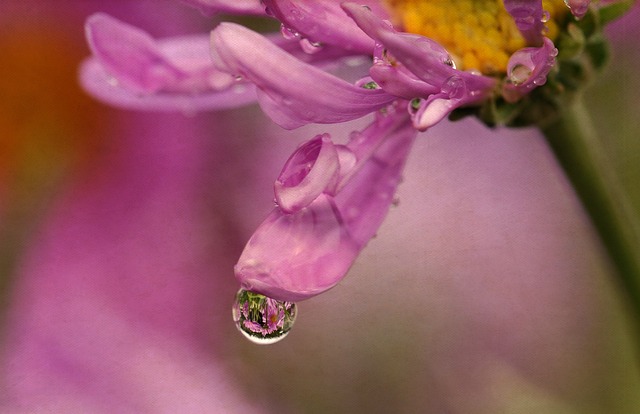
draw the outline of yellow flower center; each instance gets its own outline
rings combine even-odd
[[[506,72],[507,63],[510,56],[519,49],[528,45],[517,27],[512,16],[507,13],[501,0],[385,0],[395,25],[405,31],[429,37],[444,46],[451,55],[458,69],[467,70],[476,70],[487,75],[500,74]],[[543,7],[545,11],[544,21],[548,30],[546,35],[553,40],[557,34],[558,28],[555,19],[565,12],[566,8],[563,0],[543,0]]]

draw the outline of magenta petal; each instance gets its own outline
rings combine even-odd
[[[464,100],[457,98],[451,98],[442,93],[433,95],[421,103],[413,118],[413,124],[416,129],[420,131],[424,131],[438,123],[450,114],[455,109],[465,104]]]
[[[293,214],[287,214],[276,208],[258,228],[247,244],[235,268],[235,274],[244,289],[256,291],[273,298],[280,300],[292,301],[303,300],[328,290],[341,280],[357,256],[360,248],[351,238],[341,223],[341,219],[332,199],[326,195],[320,195],[311,205]]]
[[[88,18],[86,24],[86,34],[89,45],[94,55],[104,67],[106,71],[116,78],[119,83],[137,93],[153,93],[161,91],[196,93],[212,89],[219,90],[229,87],[234,81],[233,77],[216,69],[212,64],[208,55],[208,39],[204,36],[189,36],[171,39],[163,42],[157,42],[145,32],[133,26],[124,23],[103,13],[97,13]]]
[[[236,81],[232,76],[214,67],[209,55],[209,39],[207,35],[184,36],[157,41],[140,29],[119,21],[105,14],[99,13],[91,16],[86,23],[86,36],[94,56],[82,65],[80,77],[85,89],[100,99],[119,106],[135,109],[154,110],[177,110],[191,112],[199,110],[234,107],[256,100],[253,86]]]
[[[442,87],[450,77],[455,76],[463,80],[469,93],[475,96],[487,93],[494,85],[496,81],[492,78],[456,70],[450,64],[450,56],[446,50],[436,42],[428,38],[417,35],[397,32],[386,22],[382,20],[369,9],[355,3],[344,3],[342,6],[345,10],[368,35],[382,44],[387,51],[418,78],[426,83],[435,87]],[[403,82],[405,86],[410,84],[401,78],[398,82]],[[417,90],[415,96],[420,96]],[[378,64],[385,63],[378,60]]]
[[[221,91],[211,91],[207,93],[191,94],[167,93],[145,94],[135,93],[128,89],[123,87],[109,74],[105,71],[103,66],[95,59],[89,59],[82,64],[80,71],[80,81],[84,89],[99,100],[118,107],[135,110],[168,112],[179,111],[189,114],[200,111],[239,107],[256,101],[256,94],[255,87],[250,84],[238,84]]]
[[[306,299],[321,293],[336,285],[346,274],[361,250],[376,233],[389,209],[407,156],[416,134],[405,112],[378,117],[371,126],[359,133],[355,133],[347,146],[358,161],[352,166],[354,174],[345,174],[335,197],[322,193],[312,203],[292,214],[287,214],[277,207],[258,228],[247,244],[235,268],[236,276],[244,289],[253,290],[279,300],[293,301]]]
[[[211,15],[219,12],[223,12],[236,14],[249,14],[258,15],[265,14],[265,9],[260,0],[181,0],[181,1],[199,9],[204,15]]]
[[[565,0],[565,2],[571,11],[574,16],[579,19],[583,17],[587,13],[589,6],[591,2],[590,0]]]
[[[370,54],[374,46],[374,42],[359,29],[340,7],[340,1],[330,0],[307,0],[303,1],[281,0],[263,0],[269,11],[281,21],[286,29],[312,41],[339,46],[348,50]],[[382,15],[387,15],[379,0],[363,0],[361,4],[366,5]]]
[[[419,79],[405,68],[404,66],[383,64],[374,64],[369,71],[371,78],[385,91],[393,95],[407,99],[412,99],[418,97],[425,97],[440,91],[440,87],[429,84]]]
[[[507,72],[507,82],[504,83],[503,90],[503,95],[508,101],[515,102],[535,88],[546,83],[546,76],[555,64],[555,58],[558,52],[551,40],[545,37],[543,47],[535,48],[524,48],[517,51],[512,55],[508,63]]]
[[[358,118],[387,105],[393,101],[394,97],[380,90],[370,90],[358,87],[327,73],[316,67],[306,63],[287,53],[264,37],[242,26],[231,23],[222,23],[211,33],[212,45],[212,54],[215,62],[221,69],[255,83],[260,90],[259,101],[265,112],[284,128],[293,128],[306,123],[337,123]]]
[[[344,225],[355,242],[363,248],[377,232],[385,217],[393,201],[396,189],[402,178],[402,171],[417,133],[409,120],[405,111],[401,110],[387,116],[380,116],[368,127],[359,134],[356,134],[348,145],[357,156],[361,156],[370,149],[370,145],[382,141],[375,149],[373,153],[345,186],[338,193],[335,198],[336,204],[341,213]]]
[[[538,45],[542,44],[543,32],[544,28],[542,0],[504,0],[504,5],[506,10],[513,18],[518,28],[529,45]]]
[[[322,134],[301,145],[287,161],[274,186],[277,205],[286,213],[293,213],[310,204],[323,192],[333,192],[337,183],[340,165],[338,153],[328,134]]]

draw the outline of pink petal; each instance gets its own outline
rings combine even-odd
[[[535,88],[542,85],[546,82],[546,76],[555,64],[555,58],[558,52],[551,40],[545,37],[543,46],[538,48],[526,48],[516,51],[511,57],[508,63],[507,72],[507,81],[503,86],[503,95],[508,101],[515,102]]]
[[[284,128],[293,128],[308,123],[336,123],[358,118],[387,105],[395,98],[380,90],[369,90],[353,85],[300,60],[279,48],[264,37],[242,26],[231,23],[222,23],[211,33],[212,45],[212,53],[215,63],[221,69],[255,83],[260,90],[259,101],[265,112]]]
[[[483,98],[494,85],[496,81],[491,78],[456,70],[450,64],[450,56],[446,50],[436,42],[428,38],[418,35],[396,32],[389,23],[382,20],[367,8],[355,3],[344,3],[342,6],[345,10],[367,34],[380,43],[382,47],[417,77],[429,85],[440,88],[453,76],[460,78],[466,84],[466,88],[469,94],[474,96],[476,100]],[[385,64],[379,58],[378,63]],[[405,79],[404,84],[408,85]],[[417,92],[415,96],[420,96]]]
[[[505,0],[504,5],[507,11],[513,18],[518,28],[529,45],[539,46],[542,42],[544,26],[543,19],[543,11],[542,0]]]
[[[152,110],[180,110],[190,112],[198,110],[234,107],[255,101],[255,89],[250,85],[240,83],[227,73],[222,72],[214,67],[209,56],[209,40],[207,35],[178,37],[157,41],[142,30],[121,22],[103,13],[91,15],[86,24],[86,33],[89,44],[95,57],[84,63],[80,76],[83,86],[90,92],[106,102],[129,108]]]
[[[335,197],[323,193],[316,197],[311,204],[290,214],[277,207],[258,228],[248,242],[235,268],[235,273],[243,288],[256,291],[279,300],[294,301],[306,299],[324,292],[337,284],[346,274],[361,250],[376,233],[390,206],[407,156],[416,134],[405,112],[377,117],[373,124],[361,132],[353,134],[348,146],[359,161],[353,167],[354,174],[345,174]]]
[[[341,224],[341,219],[332,199],[326,195],[320,195],[311,205],[293,214],[287,214],[276,208],[258,228],[247,244],[235,268],[235,273],[243,288],[256,291],[279,300],[296,301],[306,299],[328,290],[342,279],[358,254],[360,247],[352,240],[347,231]]]
[[[103,66],[95,59],[88,59],[82,65],[80,71],[80,81],[84,89],[96,98],[106,103],[119,107],[134,110],[173,112],[180,111],[189,114],[200,111],[239,107],[256,101],[256,93],[254,85],[242,83],[221,91],[211,91],[207,93],[191,94],[168,93],[138,94],[120,86],[118,82],[104,70]]]
[[[265,14],[265,9],[260,0],[181,0],[181,1],[199,9],[203,13],[206,15],[211,15],[220,12],[231,13],[260,15]]]
[[[583,17],[587,13],[589,6],[591,2],[590,0],[565,0],[565,3],[569,8],[574,16],[579,19]]]
[[[284,28],[312,41],[339,46],[345,49],[370,54],[374,46],[374,42],[362,32],[344,12],[340,6],[340,1],[330,0],[305,0],[301,1],[283,0],[263,0],[270,12],[283,23]],[[387,15],[379,0],[363,0],[361,4],[366,5],[382,15]]]
[[[333,191],[337,183],[340,166],[338,153],[328,134],[322,134],[301,145],[287,161],[274,186],[276,201],[281,210],[286,213],[292,213],[312,203],[321,193]]]

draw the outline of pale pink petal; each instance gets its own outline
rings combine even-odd
[[[339,46],[345,49],[370,54],[374,46],[374,42],[359,29],[340,7],[340,1],[330,0],[304,0],[300,1],[284,0],[263,0],[270,12],[283,23],[284,29],[315,42]],[[382,15],[387,15],[379,0],[363,0],[361,4],[371,8]]]
[[[86,24],[86,36],[94,56],[83,64],[79,75],[85,89],[100,99],[115,105],[135,109],[192,112],[196,111],[240,106],[255,100],[254,86],[236,80],[230,75],[215,68],[209,54],[209,38],[205,35],[184,36],[157,41],[141,30],[102,13],[91,15]]]
[[[384,116],[379,115],[370,127],[353,134],[347,146],[357,161],[348,172],[342,176],[335,197],[325,193],[319,195],[308,205],[289,214],[277,206],[250,238],[235,268],[236,276],[244,289],[255,291],[280,300],[293,301],[306,299],[326,291],[343,279],[360,252],[377,231],[389,209],[406,159],[416,134],[405,111]],[[335,162],[329,168],[328,174],[335,175]],[[318,137],[310,142],[317,143]]]
[[[385,106],[392,102],[394,97],[380,90],[368,90],[354,85],[301,61],[278,47],[264,37],[242,26],[231,23],[222,23],[212,33],[212,53],[214,61],[219,68],[254,83],[261,91],[259,97],[262,107],[277,123],[286,128],[292,128],[307,123],[333,123],[356,119]]]
[[[286,163],[274,185],[276,201],[281,210],[287,213],[292,213],[309,205],[323,192],[333,192],[338,182],[340,170],[340,160],[336,147],[332,142],[328,134],[323,134],[301,145],[292,155]]]
[[[587,13],[591,0],[565,0],[565,2],[571,11],[574,16],[579,19],[583,17]]]
[[[506,10],[513,18],[518,28],[529,45],[539,46],[542,42],[544,26],[543,17],[543,11],[542,0],[505,0],[504,5]]]
[[[551,40],[545,37],[543,46],[538,48],[526,48],[516,51],[509,60],[507,70],[507,81],[503,86],[503,96],[509,101],[515,102],[535,88],[546,83],[546,77],[555,64],[558,51]]]
[[[495,83],[495,79],[457,70],[452,67],[450,54],[440,45],[431,39],[418,35],[396,32],[389,23],[384,21],[374,14],[371,10],[356,3],[344,3],[342,6],[345,10],[367,34],[381,44],[383,54],[391,53],[390,63],[378,57],[376,64],[393,64],[395,59],[403,65],[418,78],[429,85],[440,88],[453,76],[462,80],[470,97],[473,96],[474,100],[479,100],[486,96]],[[403,83],[408,85],[405,79]]]
[[[258,15],[265,14],[265,7],[262,5],[260,0],[181,0],[181,1],[199,9],[203,13],[206,15],[211,15],[220,12],[238,14],[247,14]]]

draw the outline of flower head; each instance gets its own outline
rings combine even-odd
[[[187,92],[207,102],[196,109],[238,105],[246,101],[228,98],[238,86],[250,92],[270,118],[283,127],[292,129],[308,123],[339,123],[375,114],[370,126],[341,141],[322,133],[300,146],[288,160],[274,185],[276,207],[251,237],[234,270],[242,287],[285,301],[307,299],[338,284],[381,223],[391,203],[412,143],[418,131],[425,131],[443,119],[474,115],[490,126],[543,124],[553,117],[589,79],[586,75],[601,66],[607,53],[599,34],[604,8],[590,6],[590,1],[534,0],[457,0],[453,1],[367,0],[363,2],[264,0],[264,14],[280,20],[282,37],[266,37],[236,23],[221,23],[210,35],[211,60],[196,64],[171,51],[172,40],[154,41],[148,36],[102,16],[94,17],[86,24],[96,59],[94,73],[104,71],[119,80],[118,89],[106,92],[107,97],[126,89],[144,95],[144,105],[180,108]],[[207,11],[260,13],[257,0],[231,4],[226,1],[189,1]],[[354,54],[373,58],[355,83],[331,73],[338,66],[361,68],[352,64]],[[111,44],[112,33],[121,32],[126,46]],[[164,99],[165,105],[158,105],[157,97]]]

